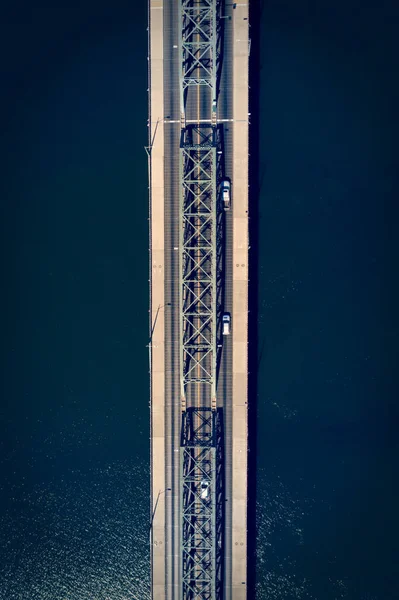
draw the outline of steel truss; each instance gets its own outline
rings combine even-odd
[[[209,99],[211,103],[212,117],[216,121],[217,85],[217,70],[220,54],[220,37],[219,33],[221,0],[179,0],[179,18],[181,35],[179,44],[181,69],[180,74],[180,102],[182,123],[185,123],[185,109],[188,89],[193,86],[206,86],[210,89]]]
[[[217,81],[220,35],[220,0],[179,0],[180,48],[180,100],[181,128],[179,168],[180,172],[179,262],[180,268],[179,297],[180,313],[180,388],[182,415],[180,466],[181,504],[181,600],[220,600],[222,591],[223,535],[223,489],[221,429],[216,397],[218,358],[218,338],[220,331],[222,248],[222,219],[218,206],[217,184],[221,169],[218,152],[221,142],[216,118],[217,110]],[[192,114],[186,119],[187,105]],[[201,486],[205,486],[207,494],[201,493]]]
[[[217,441],[221,438],[216,402],[219,327],[221,306],[222,256],[222,213],[218,207],[217,181],[220,176],[221,166],[217,150],[221,143],[221,130],[209,124],[197,124],[182,129],[180,144],[180,311],[180,373],[182,408],[181,457],[181,509],[182,599],[221,599],[222,573],[222,527],[221,522],[223,477],[220,473],[222,466],[222,450]],[[200,490],[201,482],[209,486],[209,496],[201,498]]]
[[[186,397],[187,387],[194,383],[204,384],[205,388],[201,390],[204,397],[216,402],[216,370],[217,348],[216,339],[217,317],[217,307],[216,262],[217,258],[216,213],[217,196],[216,183],[217,168],[216,133],[212,127],[191,126],[182,131],[180,162],[182,199],[180,227],[181,269],[180,298],[181,316],[181,397]]]
[[[183,485],[181,489],[182,519],[182,591],[183,599],[192,599],[213,600],[221,597],[222,588],[223,558],[222,536],[224,514],[222,486],[223,486],[222,459],[223,447],[221,417],[217,411],[203,407],[189,410],[183,413],[181,449],[181,469]],[[201,486],[204,482],[208,486],[209,494],[204,499],[201,495]]]

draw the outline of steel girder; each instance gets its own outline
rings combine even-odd
[[[221,598],[222,580],[222,535],[221,514],[223,478],[220,444],[216,441],[220,438],[216,400],[219,322],[221,302],[221,282],[222,214],[218,207],[217,181],[221,168],[217,149],[220,144],[219,129],[208,124],[189,125],[181,131],[180,158],[180,371],[182,408],[181,453],[181,552],[182,600],[215,600]],[[201,481],[209,485],[209,496],[205,499],[201,498],[200,489]]]
[[[216,402],[218,335],[221,300],[221,217],[218,205],[217,183],[220,172],[218,149],[220,142],[216,119],[220,0],[179,0],[180,99],[181,131],[179,168],[180,172],[179,259],[180,271],[179,294],[180,316],[180,387],[182,419],[180,458],[181,514],[181,600],[220,600],[222,588],[222,538],[223,488],[221,430]],[[206,497],[201,495],[201,484],[207,486]],[[186,119],[187,105],[189,117]]]
[[[221,0],[179,0],[179,19],[181,35],[179,40],[180,62],[180,108],[182,123],[185,123],[185,109],[188,89],[193,86],[207,86],[210,90],[209,99],[211,103],[212,116],[216,119],[217,83],[217,68],[220,53],[218,29],[220,24],[220,10]]]
[[[181,354],[180,359],[181,379],[181,396],[186,399],[187,393],[193,391],[191,384],[201,384],[201,394],[204,398],[216,400],[217,321],[217,288],[216,267],[217,255],[216,216],[217,192],[216,187],[217,161],[215,131],[210,127],[191,126],[182,132],[180,155],[181,181],[180,243],[180,264]]]
[[[182,554],[182,596],[184,600],[190,599],[213,600],[221,598],[222,584],[222,545],[223,511],[221,460],[217,455],[222,452],[222,429],[219,424],[219,413],[204,407],[195,409],[188,409],[183,415],[182,431],[181,464],[182,486],[181,490],[182,518],[181,540]],[[209,494],[205,497],[201,496],[201,483],[208,484]],[[214,465],[220,465],[217,470]]]

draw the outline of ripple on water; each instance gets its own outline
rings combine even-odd
[[[316,506],[316,499],[305,493],[300,485],[295,486],[293,480],[289,484],[284,482],[282,477],[277,474],[277,468],[270,468],[267,473],[264,469],[258,471],[256,565],[257,574],[256,591],[256,600],[321,600],[318,594],[314,593],[314,581],[310,577],[305,577],[302,566],[297,562],[305,555],[310,556],[305,523],[310,524],[312,513]],[[353,592],[345,579],[330,576],[326,570],[324,583],[325,593],[323,597],[338,600],[362,600],[370,597]],[[316,572],[317,578],[322,575]]]
[[[259,488],[257,506],[257,548],[256,552],[257,570],[256,599],[261,600],[266,599],[270,600],[305,599],[313,599],[310,589],[309,583],[298,570],[295,558],[295,549],[304,544],[304,538],[303,523],[305,516],[309,514],[313,501],[294,496],[279,477],[269,473],[266,479],[265,473],[259,472]]]
[[[36,488],[24,497],[15,511],[3,514],[0,520],[0,546],[3,550],[0,555],[0,600],[126,600],[150,598],[149,547],[148,527],[149,503],[149,474],[147,465],[139,465],[125,461],[87,474],[75,471],[73,480]]]

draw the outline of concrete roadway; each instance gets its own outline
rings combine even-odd
[[[179,598],[181,577],[180,568],[181,547],[180,480],[180,436],[181,416],[179,366],[179,250],[179,144],[180,138],[179,65],[178,36],[177,1],[163,2],[163,91],[164,105],[155,107],[163,119],[164,145],[164,300],[163,312],[165,348],[165,447],[165,491],[164,496],[165,518],[165,599],[172,600]],[[225,600],[232,600],[232,516],[230,507],[232,503],[232,373],[233,369],[232,346],[232,336],[224,336],[217,390],[218,407],[224,409],[226,522],[225,527]],[[224,19],[222,66],[220,77],[220,91],[218,99],[218,121],[227,120],[224,125],[224,175],[233,180],[233,124],[229,122],[233,117],[233,96],[232,92],[233,70],[233,32],[234,20]],[[225,213],[224,298],[224,310],[233,314],[233,255],[232,250],[234,206],[234,181],[232,181],[232,210]],[[187,117],[200,119],[209,118],[209,106],[206,92],[201,95],[198,102],[189,102]],[[225,15],[233,15],[232,2],[225,7]],[[156,497],[158,490],[153,490],[153,505]],[[162,510],[164,503],[160,503],[158,510]],[[163,597],[159,593],[157,600]]]
[[[174,249],[179,247],[179,144],[180,140],[179,73],[179,50],[172,47],[178,45],[178,25],[177,2],[164,2],[164,93],[165,143],[164,147],[165,201],[165,301],[172,305],[165,310],[165,487],[172,490],[166,494],[165,505],[166,600],[172,600],[179,597],[180,585],[180,551],[181,527],[180,504],[180,438],[181,416],[179,368],[179,349],[180,345],[179,332],[179,251]],[[167,123],[168,120],[179,121],[176,123]]]

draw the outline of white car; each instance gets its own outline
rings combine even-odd
[[[231,318],[229,313],[224,313],[222,319],[222,334],[224,335],[228,335],[230,334],[230,330]]]
[[[224,210],[230,210],[231,204],[231,185],[229,181],[224,179],[221,183],[221,193]]]
[[[201,499],[206,499],[208,498],[209,488],[209,482],[208,482],[202,479],[200,488],[201,490]]]

